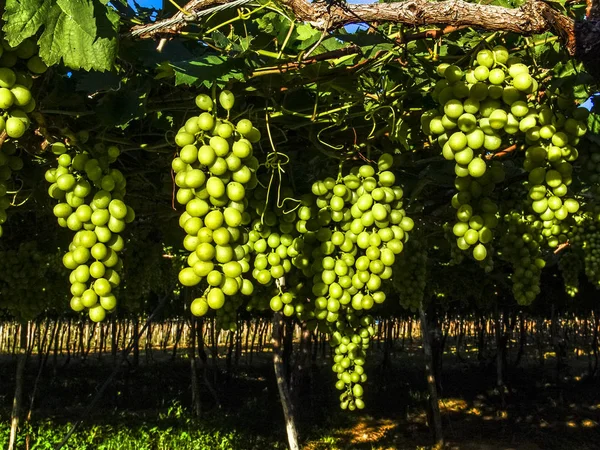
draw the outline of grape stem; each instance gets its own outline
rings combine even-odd
[[[495,153],[490,153],[486,155],[485,159],[490,160],[494,158],[498,158],[506,155],[516,150],[517,148],[517,144],[514,144],[510,146],[499,152]]]
[[[553,253],[556,254],[560,253],[562,251],[571,245],[570,244],[568,241],[564,243],[557,246]]]

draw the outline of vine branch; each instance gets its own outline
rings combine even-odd
[[[310,2],[306,0],[278,0],[279,3],[293,11],[297,20],[305,22],[320,30],[327,31],[339,28],[348,24],[360,22],[383,22],[403,24],[416,27],[431,25],[448,25],[454,27],[471,27],[493,31],[506,31],[527,35],[544,33],[550,31],[561,37],[569,53],[575,54],[575,23],[573,19],[562,14],[543,1],[539,0],[529,0],[518,8],[508,8],[491,5],[471,3],[461,0],[448,0],[437,2],[426,0],[407,0],[395,3],[378,3],[365,5],[349,4],[342,7],[335,4],[329,5],[325,2]],[[182,10],[170,18],[143,25],[133,27],[128,33],[129,37],[150,38],[178,34],[188,23],[199,20],[206,10],[224,9],[228,6],[239,6],[240,0],[191,0]]]

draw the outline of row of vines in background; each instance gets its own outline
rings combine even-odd
[[[132,342],[136,341],[128,366],[133,367],[167,364],[197,358],[205,372],[204,381],[211,390],[211,383],[224,381],[221,375],[235,373],[245,367],[263,367],[265,352],[271,352],[272,323],[265,319],[241,320],[236,331],[221,331],[213,320],[191,322],[182,320],[157,322],[143,334],[139,335],[142,324],[139,320],[122,320],[99,324],[86,324],[62,320],[48,320],[31,323],[26,327],[26,345],[30,366],[37,366],[40,374],[62,373],[69,364],[109,364],[116,366],[122,363],[121,350]],[[531,367],[544,367],[552,371],[547,375],[559,379],[565,374],[566,360],[580,361],[579,368],[587,367],[587,374],[591,376],[598,372],[600,353],[600,316],[596,313],[584,318],[569,313],[537,318],[518,313],[504,312],[475,318],[446,316],[436,318],[428,324],[428,331],[432,337],[433,362],[437,379],[442,380],[442,362],[453,360],[461,364],[501,364],[498,369],[499,377],[508,377],[520,365]],[[373,348],[374,357],[370,364],[372,368],[388,368],[403,354],[412,356],[420,352],[422,341],[422,325],[417,317],[410,316],[403,319],[377,319]],[[325,333],[308,333],[300,327],[289,324],[285,328],[284,344],[285,360],[290,369],[289,376],[309,366],[316,368],[326,367],[335,355]],[[19,351],[20,323],[3,321],[0,325],[0,353],[15,356]],[[212,374],[208,379],[206,370]]]
[[[138,334],[144,322],[133,319],[123,319],[95,324],[61,319],[32,322],[26,326],[28,351],[31,355],[59,357],[58,363],[65,364],[65,356],[76,359],[101,359],[110,356],[116,358],[132,340],[137,339],[135,360],[142,353],[142,361],[148,363],[174,359],[183,355],[191,342],[191,333],[196,333],[202,343],[197,345],[205,349],[209,359],[216,355],[220,358],[232,351],[236,352],[236,365],[241,355],[245,358],[242,362],[251,364],[253,355],[268,351],[271,345],[272,325],[270,319],[239,320],[237,331],[227,331],[220,329],[213,320],[191,323],[185,320],[159,321],[152,325],[142,336]],[[528,317],[522,313],[507,313],[500,315],[485,315],[475,318],[446,316],[437,318],[431,326],[451,349],[452,353],[460,358],[463,351],[466,358],[472,350],[477,351],[480,359],[487,349],[493,350],[496,345],[497,320],[503,321],[501,332],[507,335],[515,351],[523,345],[534,350],[528,350],[530,358],[544,359],[543,355],[552,348],[553,342],[549,335],[558,332],[565,348],[573,352],[577,357],[594,355],[598,350],[598,318],[596,312],[585,318],[578,317],[572,313],[558,314],[549,318]],[[374,338],[374,350],[385,350],[385,342],[394,341],[398,345],[397,349],[412,351],[421,344],[422,334],[421,324],[415,315],[400,319],[377,319]],[[16,355],[19,346],[20,322],[4,321],[0,325],[0,353],[7,355]],[[314,343],[315,357],[331,357],[333,351],[327,343],[327,334],[315,332],[309,334]],[[289,340],[296,348],[305,337],[301,327],[293,325]],[[538,355],[541,346],[542,355]]]

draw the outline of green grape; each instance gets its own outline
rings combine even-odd
[[[75,148],[70,148],[61,143],[55,143],[58,167],[47,170],[45,177],[52,185],[48,193],[59,201],[52,210],[61,227],[69,228],[74,234],[67,253],[63,257],[63,265],[72,272],[69,277],[71,284],[71,307],[77,311],[87,310],[92,321],[102,321],[106,316],[106,312],[114,309],[117,303],[115,293],[121,283],[122,261],[119,255],[124,250],[124,240],[121,236],[127,224],[133,222],[135,215],[133,209],[124,202],[126,191],[126,181],[122,173],[117,169],[111,169],[109,164],[114,161],[118,152],[106,148],[100,143],[96,144],[93,152],[98,158],[93,157],[92,153]]]
[[[305,249],[312,248],[309,258],[304,258],[312,264],[305,274],[312,275],[313,315],[321,328],[331,330],[331,343],[336,353],[333,369],[337,374],[338,380],[336,387],[343,391],[340,398],[342,408],[355,409],[364,407],[362,383],[367,380],[363,367],[372,334],[372,318],[368,312],[386,299],[382,283],[392,277],[394,265],[415,225],[412,219],[407,216],[403,207],[403,189],[396,184],[395,174],[389,170],[394,160],[385,154],[378,162],[379,171],[368,164],[352,168],[346,176],[339,175],[337,179],[327,178],[314,182],[311,189],[313,196],[313,205],[306,204],[299,208],[297,228],[304,236]],[[271,306],[281,307],[282,302],[274,298]]]
[[[196,100],[197,106],[204,111],[200,115],[189,118],[176,135],[175,140],[180,149],[172,164],[178,189],[176,196],[178,202],[186,208],[179,222],[186,234],[182,244],[188,253],[186,264],[179,274],[179,280],[182,285],[192,287],[204,283],[205,289],[202,295],[196,299],[191,312],[203,314],[224,308],[217,316],[225,328],[235,327],[235,317],[233,313],[241,303],[237,294],[242,293],[249,295],[252,291],[243,275],[251,269],[248,260],[251,247],[248,243],[248,233],[243,226],[251,223],[248,208],[247,190],[255,187],[257,181],[255,174],[256,158],[252,155],[253,147],[250,137],[253,131],[252,123],[247,131],[247,118],[238,122],[240,131],[226,118],[217,117],[214,101],[202,93]],[[222,91],[218,103],[228,112],[233,107],[234,99],[232,92]]]
[[[450,228],[457,242],[450,247],[454,260],[458,250],[467,251],[489,271],[492,269],[494,230],[499,218],[499,207],[494,198],[495,186],[504,181],[504,160],[511,154],[518,157],[529,176],[524,185],[527,191],[527,222],[538,222],[544,226],[540,233],[549,247],[556,247],[566,242],[569,229],[568,219],[579,211],[581,201],[568,192],[573,179],[573,164],[580,155],[576,145],[587,130],[585,121],[588,113],[581,108],[572,109],[553,105],[555,95],[544,96],[541,102],[533,94],[538,90],[538,82],[519,58],[508,57],[508,52],[503,46],[479,50],[474,56],[472,66],[464,69],[440,64],[437,73],[442,77],[432,95],[439,103],[439,108],[424,115],[421,121],[422,128],[432,142],[438,142],[443,158],[454,163],[456,195],[452,199],[452,205],[456,210],[456,221],[446,228],[446,236]],[[593,179],[598,180],[599,176],[593,173]],[[529,297],[534,296],[533,291],[529,291]],[[596,167],[592,160],[588,165]]]
[[[400,305],[404,308],[415,312],[422,304],[425,289],[427,282],[427,262],[428,258],[425,243],[413,238],[407,242],[405,250],[398,257],[393,267],[393,271],[403,275],[392,278],[392,284],[394,291],[398,294]]]
[[[28,114],[35,110],[35,100],[32,96],[31,89],[33,85],[33,79],[28,69],[27,61],[37,55],[38,47],[34,40],[28,38],[15,48],[8,47],[1,53],[0,65],[0,133],[5,135],[0,153],[0,237],[3,233],[2,226],[6,220],[6,210],[11,203],[7,195],[18,190],[12,180],[15,172],[20,171],[23,167],[23,161],[16,151],[17,142],[28,137],[26,132],[30,124]],[[2,32],[0,32],[0,39],[4,38]]]
[[[531,303],[540,292],[540,282],[541,272],[546,262],[541,256],[540,245],[543,239],[542,234],[538,231],[542,224],[535,226],[525,217],[515,211],[511,211],[504,216],[504,223],[505,229],[498,246],[498,254],[501,259],[511,264],[513,269],[511,277],[513,294],[519,304],[527,305]]]
[[[600,217],[600,206],[594,205],[590,205],[589,210],[579,216],[577,225],[573,227],[569,234],[569,242],[575,250],[583,254],[583,260],[586,276],[591,283],[598,288],[600,287],[600,236],[598,232],[597,222]]]
[[[582,262],[577,252],[567,251],[561,253],[558,265],[561,272],[565,288],[565,292],[571,297],[575,297],[579,291],[579,274],[583,267]]]

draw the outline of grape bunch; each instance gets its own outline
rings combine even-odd
[[[503,221],[505,228],[498,245],[498,256],[513,266],[513,272],[511,276],[513,294],[518,303],[525,305],[530,304],[540,292],[540,284],[541,272],[545,265],[545,261],[541,256],[541,245],[543,238],[540,232],[541,224],[533,225],[530,218],[524,216],[518,212],[513,210],[504,215]]]
[[[498,204],[482,192],[482,186],[491,192],[497,183],[504,181],[504,171],[500,163],[492,162],[490,170],[477,180],[469,176],[456,178],[455,187],[458,191],[452,199],[452,205],[456,210],[456,221],[452,227],[452,232],[456,240],[456,246],[462,251],[469,250],[473,245],[472,252],[473,258],[478,261],[485,261],[489,254],[489,245],[493,239],[493,230],[498,226]],[[486,261],[491,265],[491,257]]]
[[[48,190],[50,197],[58,201],[53,210],[59,225],[75,232],[67,253],[63,257],[63,265],[71,271],[69,278],[72,297],[70,303],[72,309],[79,312],[87,309],[91,319],[96,322],[104,320],[107,312],[116,308],[117,300],[114,290],[119,286],[121,278],[122,262],[118,254],[124,250],[124,241],[122,236],[127,224],[132,222],[135,217],[133,209],[124,202],[126,187],[125,177],[118,169],[110,168],[109,164],[115,161],[120,153],[119,147],[111,146],[107,148],[102,143],[96,144],[92,150],[82,150],[76,147],[67,147],[63,142],[55,142],[50,149],[57,155],[58,166],[46,171],[45,178],[51,184]]]
[[[314,297],[313,311],[315,319],[329,326],[332,331],[331,345],[336,349],[333,368],[338,378],[337,388],[344,391],[340,397],[342,407],[351,409],[364,407],[361,382],[367,379],[362,367],[372,332],[369,328],[373,321],[368,311],[385,301],[386,296],[382,289],[382,281],[392,278],[392,268],[414,226],[414,222],[406,215],[403,207],[403,189],[397,185],[395,176],[391,169],[393,162],[392,155],[384,154],[377,161],[378,171],[372,166],[367,164],[352,168],[348,175],[315,182],[312,186],[317,212],[303,224],[297,224],[300,231],[314,233],[315,242],[311,254],[313,278],[312,293]],[[306,211],[301,209],[299,213],[301,218]]]
[[[38,55],[38,47],[33,39],[25,40],[15,48],[11,47],[0,32],[1,43],[0,48],[0,133],[5,132],[9,139],[17,139],[22,138],[30,124],[29,114],[35,110],[36,104],[31,92],[33,77],[45,73],[48,68]]]
[[[600,206],[593,206],[588,213],[579,217],[579,223],[573,227],[569,235],[569,243],[577,250],[582,251],[584,258],[585,273],[589,281],[598,288],[600,288],[600,233],[597,225],[600,220]]]
[[[570,118],[561,113],[556,113],[547,105],[542,105],[523,118],[529,122],[522,128],[526,133],[526,141],[529,145],[526,150],[523,167],[529,172],[527,186],[531,209],[543,222],[544,227],[543,234],[551,248],[567,242],[566,228],[558,229],[568,216],[578,212],[580,207],[579,202],[569,194],[569,186],[572,182],[573,162],[577,159],[579,153],[576,147],[580,139],[587,131],[586,123],[588,111],[583,108],[578,108],[572,111]]]
[[[17,146],[12,142],[4,142],[0,147],[0,238],[3,234],[3,230],[2,225],[7,221],[7,210],[11,205],[11,194],[15,192],[16,184],[13,178],[14,174],[23,168],[23,160],[17,152]]]
[[[420,239],[410,239],[406,244],[405,249],[398,257],[392,268],[395,273],[403,275],[392,277],[392,288],[398,294],[400,305],[404,308],[414,312],[420,307],[422,303],[427,282],[427,265],[428,257],[425,244]]]
[[[306,219],[310,219],[310,207],[301,205],[300,201],[295,199],[288,180],[283,178],[279,169],[280,157],[272,153],[267,159],[266,165],[270,172],[260,178],[260,182],[252,192],[249,202],[249,212],[252,219],[250,226],[249,241],[252,251],[252,276],[260,285],[265,287],[265,294],[268,301],[267,307],[276,312],[282,311],[285,316],[297,315],[300,320],[312,318],[310,305],[307,300],[310,293],[295,268],[307,270],[310,256],[305,253],[311,247],[305,245],[306,235],[300,233],[298,225],[300,215]],[[259,299],[253,298],[248,307],[260,309],[265,306]],[[309,196],[309,204],[314,203],[314,197]],[[308,213],[302,208],[309,208]],[[279,174],[278,179],[274,178]]]
[[[178,222],[186,234],[182,244],[189,253],[187,266],[180,271],[179,280],[182,285],[192,287],[205,280],[207,287],[202,295],[193,300],[190,311],[197,316],[203,316],[210,310],[219,310],[226,304],[226,298],[241,293],[249,296],[253,290],[252,282],[242,276],[251,269],[247,259],[250,248],[248,244],[248,234],[243,225],[249,225],[250,219],[247,209],[246,189],[253,189],[257,182],[255,174],[259,161],[254,157],[252,144],[260,141],[260,133],[248,119],[242,119],[234,125],[229,119],[229,114],[234,104],[234,94],[225,90],[219,94],[219,104],[226,113],[226,117],[217,117],[216,105],[208,95],[201,94],[196,97],[196,104],[203,112],[188,119],[183,127],[179,129],[175,137],[179,152],[172,165],[178,190],[176,196],[178,202],[186,207]]]
[[[285,206],[280,204],[280,195],[275,194],[274,189],[270,191],[259,184],[253,191],[249,203],[252,220],[250,226],[249,239],[254,257],[252,275],[255,280],[263,285],[269,285],[272,281],[283,277],[292,270],[292,259],[302,251],[303,241],[295,228],[295,223],[297,216],[295,211],[286,211]],[[283,188],[281,193],[285,197],[292,196],[291,188]]]
[[[566,251],[561,253],[558,265],[559,269],[561,272],[565,288],[565,292],[571,297],[575,297],[579,291],[579,274],[583,267],[580,257],[575,251]]]
[[[330,344],[334,349],[334,358],[333,371],[337,373],[336,389],[343,391],[339,397],[341,408],[352,410],[365,408],[363,397],[364,390],[362,385],[368,380],[364,367],[366,360],[366,351],[369,347],[370,338],[376,333],[372,325],[374,321],[370,315],[357,316],[350,313],[346,317],[346,321],[337,321],[331,335]]]
[[[495,156],[501,156],[509,151],[514,142],[524,118],[528,114],[527,95],[537,91],[538,83],[529,73],[529,69],[517,58],[509,56],[506,47],[497,46],[492,49],[484,49],[477,52],[470,67],[465,72],[456,65],[440,64],[436,70],[442,78],[437,83],[431,96],[440,103],[439,109],[424,114],[421,121],[423,131],[438,143],[445,159],[455,162],[456,186],[457,192],[452,201],[457,221],[453,228],[457,245],[462,250],[472,249],[472,256],[479,261],[487,259],[493,236],[493,230],[497,224],[498,206],[491,197],[496,184],[503,182],[505,177],[503,165],[497,161],[487,162]]]
[[[1,226],[6,220],[6,210],[11,202],[7,194],[13,188],[14,181],[12,175],[23,168],[23,162],[16,151],[15,141],[23,137],[30,124],[28,114],[34,111],[36,107],[36,103],[31,91],[35,77],[45,72],[47,67],[38,55],[38,47],[34,40],[27,39],[14,49],[3,39],[3,34],[0,30],[0,237],[3,233]]]
[[[592,193],[596,199],[600,194],[600,148],[596,145],[588,142],[588,151],[580,153],[579,161],[582,167],[582,176],[592,185]]]

